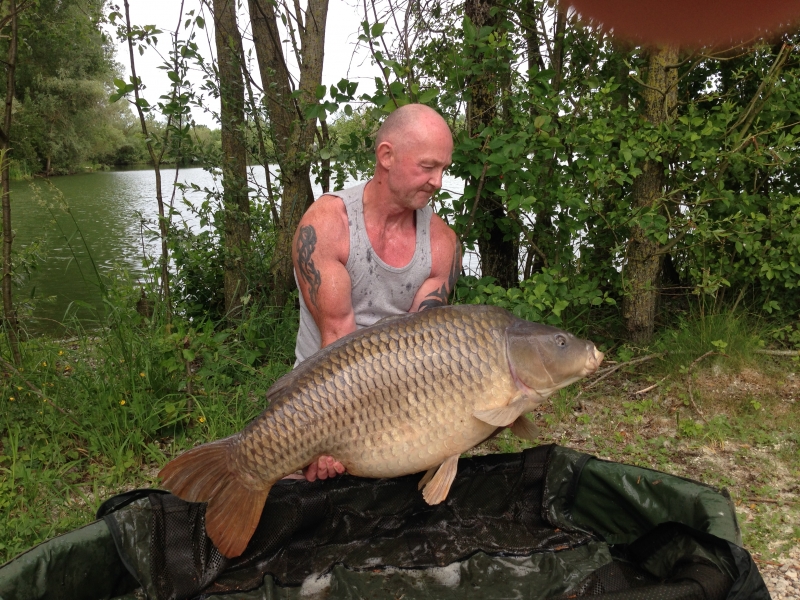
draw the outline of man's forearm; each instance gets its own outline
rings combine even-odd
[[[420,311],[435,307],[447,305],[449,297],[454,289],[461,270],[461,245],[457,244],[451,265],[447,281],[441,285],[441,287],[430,292],[420,304],[417,311]]]

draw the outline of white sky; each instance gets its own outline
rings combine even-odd
[[[323,68],[323,84],[330,86],[345,78],[360,82],[356,95],[375,92],[374,77],[380,74],[364,47],[359,47],[357,38],[360,32],[360,24],[363,19],[363,5],[356,0],[329,0],[329,7]],[[181,0],[131,0],[131,21],[133,25],[154,25],[163,31],[158,44],[159,50],[166,55],[170,44],[170,32],[174,30],[178,22]],[[144,94],[150,104],[155,104],[159,96],[169,92],[169,81],[164,71],[158,68],[163,61],[154,50],[148,49],[143,56],[135,52],[137,73],[147,88]],[[207,36],[204,31],[199,31],[196,40],[202,54],[208,59],[216,54],[214,47],[213,24],[210,12],[206,7],[205,14]],[[126,81],[130,74],[128,46],[118,43],[116,60],[124,67]],[[192,112],[195,122],[215,127],[210,115],[197,110]],[[184,13],[194,9],[200,15],[200,0],[184,0]],[[248,27],[245,35],[249,37],[249,21],[246,16],[246,2],[245,9],[240,12],[240,28]],[[219,112],[218,101],[212,99],[207,101],[214,111]],[[191,78],[194,84],[202,80],[199,76]]]

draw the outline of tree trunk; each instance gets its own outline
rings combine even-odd
[[[240,37],[236,22],[236,0],[214,0],[214,22],[219,76],[220,116],[222,139],[222,172],[223,204],[225,211],[225,311],[229,318],[237,317],[242,308],[242,298],[247,292],[247,261],[250,242],[250,199],[247,192],[247,148],[245,144],[244,109],[244,85],[239,47]]]
[[[316,126],[316,118],[305,118],[305,108],[316,103],[316,89],[321,83],[328,0],[309,0],[305,14],[298,7],[287,23],[299,33],[300,45],[296,50],[300,73],[297,97],[293,98],[292,82],[281,46],[275,5],[268,0],[248,0],[255,47],[266,101],[265,106],[271,126],[271,134],[279,165],[282,188],[281,211],[276,233],[276,244],[272,261],[273,301],[278,306],[284,305],[295,286],[291,256],[291,245],[294,233],[304,212],[314,200],[310,179],[311,152]]]
[[[658,292],[658,282],[662,261],[659,243],[647,237],[646,233],[639,225],[634,225],[631,230],[623,273],[625,292],[623,303],[623,314],[629,339],[635,343],[646,344],[652,339]],[[678,49],[670,45],[650,50],[649,55],[647,85],[642,92],[644,117],[654,126],[659,126],[674,119],[677,102],[677,69],[672,66],[678,63]],[[661,210],[664,190],[666,184],[665,163],[647,159],[642,166],[642,173],[633,181],[632,198],[632,211],[637,212],[644,210]]]
[[[12,109],[15,90],[15,73],[17,57],[18,33],[18,24],[16,0],[10,0],[11,30],[9,40],[6,68],[6,89],[5,110],[3,128],[0,134],[0,176],[2,189],[3,263],[2,292],[4,319],[6,332],[15,365],[21,365],[21,357],[18,340],[18,322],[13,304],[12,289],[12,259],[11,255],[13,238],[11,223],[10,188],[10,132],[12,120]]]
[[[556,265],[560,262],[559,251],[561,245],[558,239],[558,232],[553,222],[556,194],[553,189],[555,166],[555,157],[548,159],[544,171],[544,179],[540,181],[540,187],[543,191],[543,201],[545,205],[536,214],[532,235],[532,239],[540,250],[541,254],[533,252],[530,273],[534,274],[539,272],[548,265]],[[557,97],[560,92],[564,75],[564,66],[566,22],[566,12],[557,8],[552,45],[552,56],[550,56],[550,66],[553,72],[551,83],[553,92]]]
[[[506,212],[502,199],[490,190],[500,188],[500,182],[481,182],[473,178],[469,182],[475,189],[482,188],[482,193],[478,202],[478,240],[482,275],[494,277],[499,285],[506,288],[518,286],[519,281],[518,265],[519,257],[519,246],[514,227]],[[497,107],[501,82],[500,73],[483,72],[470,82],[471,94],[472,98],[467,107],[467,129],[470,136],[475,136],[492,123],[497,113]],[[495,27],[498,22],[497,16],[490,13],[491,9],[496,6],[493,2],[485,0],[465,0],[465,14],[477,29],[486,26]]]

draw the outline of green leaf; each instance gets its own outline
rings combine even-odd
[[[425,104],[429,103],[430,101],[439,96],[440,92],[438,88],[432,88],[423,92],[419,97],[419,102]]]
[[[489,154],[488,161],[494,164],[501,165],[508,163],[509,161],[508,157],[500,152]]]
[[[377,23],[372,26],[371,30],[371,34],[373,38],[381,36],[384,30],[385,24],[381,23]]]
[[[565,300],[557,300],[552,310],[555,315],[560,316],[562,311],[569,306],[569,302]]]
[[[325,85],[318,85],[316,89],[316,93],[315,94],[317,99],[320,100],[324,98],[327,92],[327,89]]]
[[[198,16],[195,21],[197,25],[200,29],[204,29],[205,23],[205,22],[203,18],[204,17]]]
[[[322,148],[320,151],[320,158],[324,160],[327,160],[331,158],[331,153],[330,149],[326,148]]]

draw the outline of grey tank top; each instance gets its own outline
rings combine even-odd
[[[426,206],[416,211],[416,242],[414,255],[407,265],[397,268],[384,263],[372,248],[365,226],[363,211],[363,193],[366,182],[356,186],[328,194],[342,198],[347,212],[350,249],[346,267],[351,279],[351,298],[357,329],[368,327],[385,317],[407,313],[412,305],[414,297],[421,286],[430,276],[432,266],[430,236],[431,206]],[[319,350],[321,346],[320,332],[300,293],[300,321],[295,350],[296,366]]]

